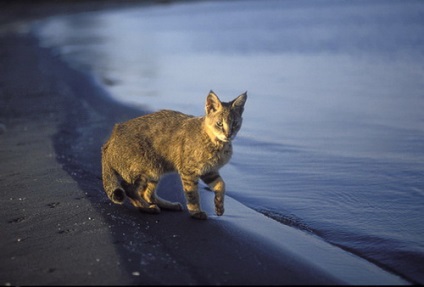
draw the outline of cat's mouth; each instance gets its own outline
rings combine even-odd
[[[217,137],[218,140],[222,142],[230,142],[231,140],[231,138],[223,137]]]

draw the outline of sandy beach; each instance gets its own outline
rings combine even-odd
[[[302,232],[280,224],[228,198],[224,217],[214,217],[211,196],[205,189],[201,193],[203,206],[210,216],[208,221],[197,221],[190,218],[186,212],[163,212],[158,215],[140,213],[129,205],[119,206],[111,203],[102,189],[100,162],[100,148],[107,138],[114,124],[143,114],[143,112],[114,102],[87,76],[68,67],[47,49],[39,48],[36,41],[29,34],[9,29],[0,35],[0,63],[2,70],[0,81],[0,186],[1,192],[0,285],[168,285],[172,284],[197,285],[220,285],[224,284],[261,285],[408,284],[408,282],[364,260]],[[164,178],[159,187],[159,194],[168,199],[185,203],[178,177],[172,175]],[[8,23],[19,23],[32,15],[19,19],[19,13],[13,17],[7,13],[3,18],[3,27]],[[35,18],[58,13],[47,4],[36,12]],[[67,2],[59,11],[85,9]]]

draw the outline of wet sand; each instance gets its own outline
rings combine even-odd
[[[316,238],[278,223],[228,198],[224,217],[214,217],[211,196],[205,189],[201,193],[203,206],[210,216],[208,221],[192,220],[186,212],[174,212],[164,211],[158,215],[140,213],[129,205],[119,206],[111,203],[101,188],[100,148],[107,138],[114,124],[144,114],[140,111],[111,101],[89,76],[73,70],[64,64],[49,51],[38,47],[36,41],[27,34],[3,32],[1,36],[0,59],[3,74],[0,80],[0,185],[1,192],[0,285],[54,285],[205,284],[209,285],[228,284],[282,285],[291,284],[406,284],[407,282],[343,251],[328,245]],[[178,177],[172,175],[166,177],[159,186],[159,193],[165,198],[185,203]]]

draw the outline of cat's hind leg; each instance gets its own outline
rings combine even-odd
[[[166,200],[162,198],[157,195],[156,190],[158,182],[157,180],[149,179],[151,180],[147,180],[146,188],[142,194],[140,194],[144,199],[147,202],[151,204],[156,204],[160,208],[171,210],[180,211],[182,210],[182,205],[178,202],[171,202]]]
[[[126,188],[126,194],[130,200],[132,204],[142,212],[153,213],[160,213],[160,209],[156,203],[151,201],[150,190],[152,188],[150,183],[144,180],[140,179],[133,185]]]
[[[147,185],[143,193],[144,194],[139,194],[144,198],[146,202],[150,203],[151,207],[155,205],[156,205],[160,208],[179,211],[182,210],[182,206],[180,203],[176,202],[171,202],[164,199],[163,199],[156,194],[156,190],[158,182],[159,181],[153,180],[147,180]]]

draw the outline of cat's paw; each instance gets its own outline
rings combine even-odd
[[[201,211],[198,211],[194,212],[190,212],[190,216],[193,218],[202,220],[206,220],[207,218],[207,214],[205,212]]]
[[[224,207],[216,207],[215,210],[217,216],[222,216],[224,213]]]

